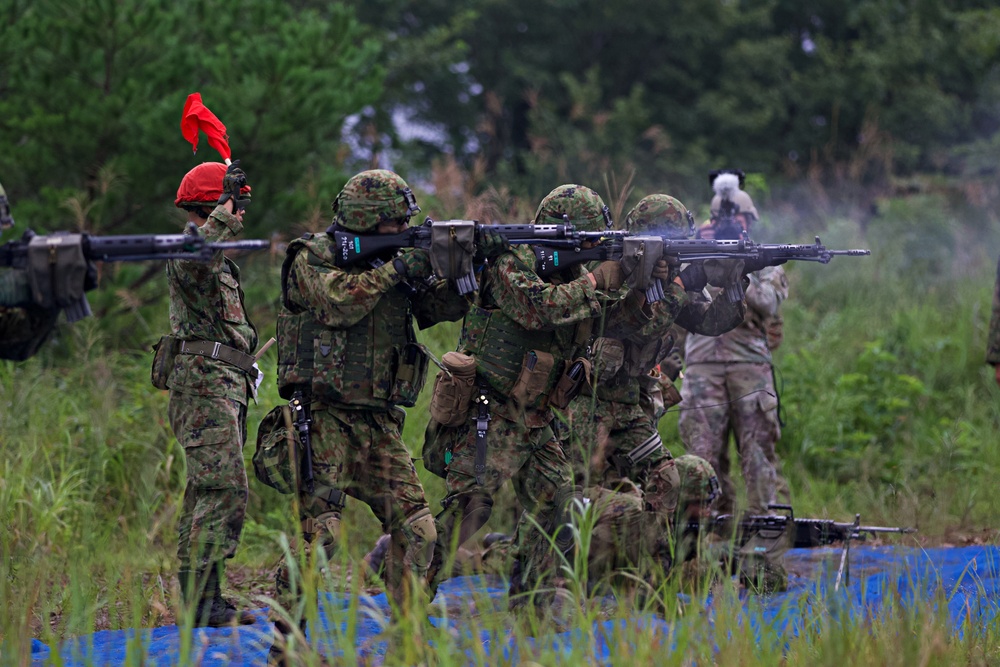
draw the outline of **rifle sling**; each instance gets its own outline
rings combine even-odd
[[[214,341],[180,341],[179,354],[188,354],[197,355],[219,360],[229,364],[250,375],[256,375],[253,367],[255,360],[253,356],[229,346]]]

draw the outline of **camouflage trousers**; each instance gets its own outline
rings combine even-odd
[[[448,569],[441,566],[455,548],[463,546],[487,521],[492,511],[493,497],[507,480],[512,480],[518,501],[532,517],[520,534],[518,554],[520,575],[510,588],[512,593],[528,591],[552,573],[543,566],[551,546],[547,536],[555,533],[565,522],[564,512],[573,493],[571,473],[562,447],[550,427],[530,428],[509,418],[505,407],[494,411],[488,430],[488,447],[485,472],[477,479],[474,464],[476,445],[476,430],[469,425],[443,430],[439,437],[448,438],[451,455],[446,476],[448,493],[442,502],[444,508],[437,518],[438,541],[433,585]],[[557,546],[563,546],[557,534]]]
[[[366,503],[392,538],[393,548],[388,555],[385,579],[389,595],[399,605],[405,601],[411,576],[420,581],[426,576],[435,540],[434,522],[413,463],[401,435],[405,413],[398,409],[388,411],[352,410],[313,403],[311,433],[314,486],[312,495],[300,490],[300,517],[305,525],[312,519],[325,515],[325,525],[316,536],[329,551],[338,538],[340,515],[344,502],[341,493]],[[279,590],[282,604],[290,602],[295,594]]]
[[[730,473],[729,444],[730,432],[734,435],[747,492],[748,510],[754,513],[765,513],[769,504],[790,501],[788,486],[780,474],[775,445],[780,436],[776,397],[770,364],[750,363],[698,363],[688,367],[682,386],[683,408],[679,420],[679,432],[687,452],[704,458],[713,466],[719,479],[722,495],[716,507],[721,514],[734,511],[735,489]]]
[[[671,452],[662,443],[655,423],[641,405],[599,400],[588,396],[579,396],[571,403],[567,412],[567,424],[559,426],[558,431],[578,485],[585,486],[595,485],[611,490],[627,479],[641,486],[646,504],[668,516],[672,516],[677,506],[680,481]]]
[[[593,591],[603,585],[631,585],[639,578],[656,588],[670,570],[672,562],[672,546],[669,542],[670,530],[665,515],[645,509],[641,492],[631,485],[627,490],[614,491],[598,487],[587,488],[583,494],[583,506],[575,508],[571,515],[581,537],[577,545],[576,558],[568,560],[568,565],[577,569],[586,563],[589,588]],[[496,540],[486,548],[463,550],[463,565],[468,571],[509,576],[517,553],[518,539],[516,533],[514,539]],[[526,524],[526,518],[523,514],[517,528],[518,533]],[[546,568],[554,568],[556,564],[547,562]]]
[[[171,427],[184,450],[187,469],[182,511],[178,523],[178,557],[181,570],[203,571],[212,563],[233,557],[237,548],[245,518],[248,495],[248,485],[242,450],[246,437],[246,406],[233,399],[198,395],[171,391],[168,412]]]

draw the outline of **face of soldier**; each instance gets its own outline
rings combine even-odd
[[[403,218],[395,220],[382,222],[377,225],[376,230],[377,234],[397,234],[407,229],[408,225],[408,218]]]

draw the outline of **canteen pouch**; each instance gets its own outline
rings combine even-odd
[[[255,475],[259,481],[283,494],[290,494],[296,491],[296,481],[295,466],[298,444],[295,432],[287,426],[291,421],[291,415],[285,416],[288,405],[280,405],[268,412],[259,425],[255,450],[252,460]]]
[[[591,374],[591,362],[585,358],[579,357],[571,362],[566,362],[564,372],[559,378],[549,398],[549,405],[560,410],[565,410],[573,399],[580,394],[582,387],[590,384]]]
[[[415,405],[417,398],[426,381],[429,356],[423,346],[418,343],[410,342],[403,346],[397,367],[393,391],[388,400],[390,404],[406,407],[411,407]]]
[[[509,395],[521,409],[525,409],[533,405],[539,397],[548,387],[549,377],[554,365],[554,357],[549,353],[536,350],[530,350],[524,355],[520,372]]]
[[[475,357],[451,351],[442,356],[443,368],[436,377],[430,402],[430,414],[432,419],[443,426],[450,427],[459,426],[466,421],[475,387]]]
[[[167,382],[174,367],[174,363],[180,346],[179,339],[171,335],[164,335],[152,348],[154,353],[150,377],[152,385],[158,389],[164,390],[168,389]]]

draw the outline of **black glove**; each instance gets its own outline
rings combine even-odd
[[[239,164],[240,160],[235,160],[228,167],[224,176],[223,183],[223,193],[218,200],[218,204],[223,204],[230,199],[233,199],[234,211],[244,208],[251,202],[251,196],[249,192],[244,193],[240,191],[247,186],[247,181],[245,172],[239,168]]]
[[[480,228],[476,245],[477,251],[475,257],[476,263],[480,263],[484,260],[492,260],[510,248],[509,244],[507,240],[503,235],[496,231],[485,226]]]
[[[392,261],[397,272],[405,278],[417,280],[429,277],[433,274],[433,269],[431,263],[429,254],[426,250],[419,248],[414,248],[406,251]]]
[[[769,266],[778,266],[784,264],[789,260],[785,259],[773,259],[769,260],[762,258],[750,259],[744,261],[743,273],[747,274],[759,271]]]
[[[659,365],[661,373],[672,381],[676,381],[684,367],[684,361],[679,349],[674,347],[667,356],[661,361]]]
[[[709,283],[704,269],[701,262],[694,262],[680,272],[679,276],[683,284],[685,291],[700,291]]]

